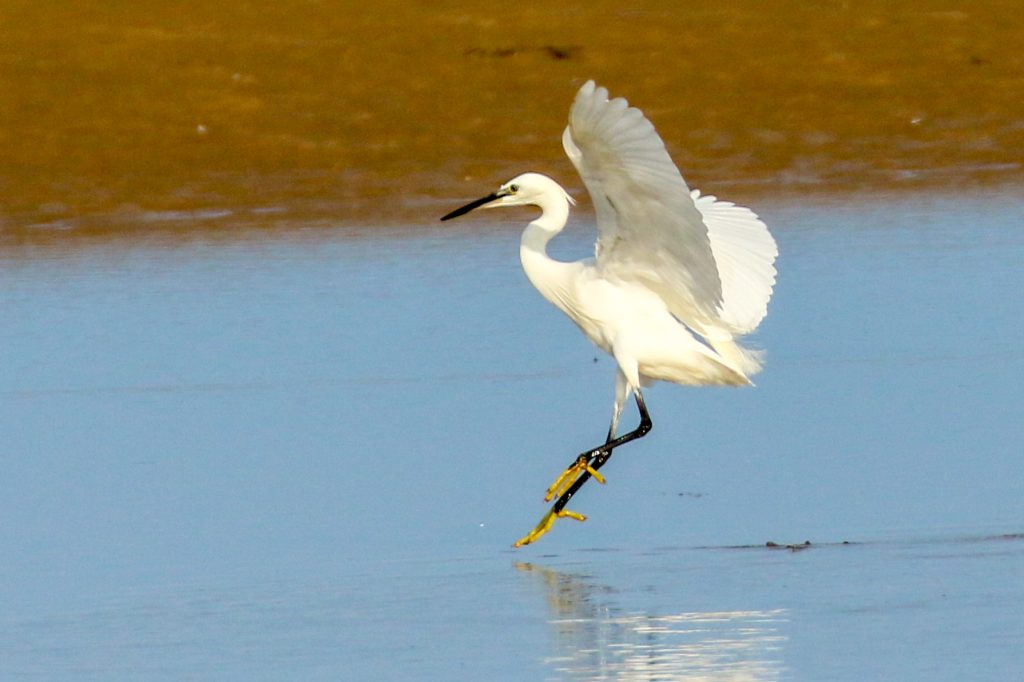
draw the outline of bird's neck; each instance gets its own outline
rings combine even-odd
[[[521,251],[527,251],[548,258],[547,251],[548,244],[552,238],[560,232],[560,229],[552,229],[542,223],[543,217],[542,218],[530,223],[523,231],[521,239]]]
[[[555,185],[553,190],[547,192],[538,204],[542,211],[542,215],[527,226],[522,235],[521,244],[522,248],[532,250],[546,257],[546,249],[548,242],[564,228],[568,219],[569,211],[569,203],[561,189]]]
[[[558,261],[547,255],[547,243],[562,230],[568,215],[568,205],[562,207],[560,215],[554,215],[547,209],[542,216],[528,225],[522,235],[520,249],[521,262],[526,275],[536,289],[550,302],[561,308],[565,295],[572,283],[572,276],[577,264]]]

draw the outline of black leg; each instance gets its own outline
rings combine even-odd
[[[587,459],[591,468],[596,471],[602,467],[610,458],[614,449],[629,442],[644,436],[650,431],[653,425],[641,395],[639,391],[634,394],[640,414],[640,423],[635,430],[613,439],[611,431],[605,444],[582,454],[578,457]],[[561,495],[552,507],[552,511],[556,513],[560,512],[579,489],[592,477],[588,471],[583,471],[570,488]]]

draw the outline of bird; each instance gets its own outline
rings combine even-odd
[[[592,343],[615,359],[616,375],[611,421],[604,442],[579,454],[546,491],[545,502],[558,498],[536,526],[512,546],[530,545],[550,530],[558,518],[586,519],[585,515],[565,509],[567,503],[589,479],[606,482],[599,470],[617,448],[644,436],[654,427],[642,391],[656,381],[695,386],[747,386],[762,366],[763,352],[740,345],[740,338],[754,331],[765,317],[776,279],[777,244],[763,221],[751,210],[689,188],[650,120],[623,98],[609,98],[608,90],[589,79],[576,93],[562,137],[563,149],[580,175],[594,206],[598,236],[593,257],[573,262],[558,261],[547,254],[548,243],[565,228],[574,199],[555,179],[530,171],[506,181],[494,192],[454,210],[440,218],[448,221],[478,209],[524,206],[539,207],[541,215],[526,226],[520,240],[520,259],[527,278],[544,298],[568,316]],[[636,429],[620,434],[618,430],[622,410],[632,396],[641,418]]]

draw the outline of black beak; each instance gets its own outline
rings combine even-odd
[[[464,215],[481,206],[497,199],[501,196],[497,193],[493,193],[489,195],[471,202],[447,214],[440,219],[442,221],[446,221]]]

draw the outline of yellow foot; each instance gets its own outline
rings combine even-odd
[[[605,479],[597,470],[590,466],[588,458],[584,455],[580,455],[576,462],[567,468],[555,481],[547,490],[544,498],[545,502],[551,501],[553,499],[560,496],[570,488],[584,471],[588,473],[601,484],[606,483]]]
[[[586,520],[586,516],[578,513],[567,510],[563,510],[556,512],[552,509],[543,517],[536,527],[525,536],[514,543],[513,547],[517,548],[532,543],[548,532],[553,525],[556,519],[566,517],[574,519],[581,522]]]

